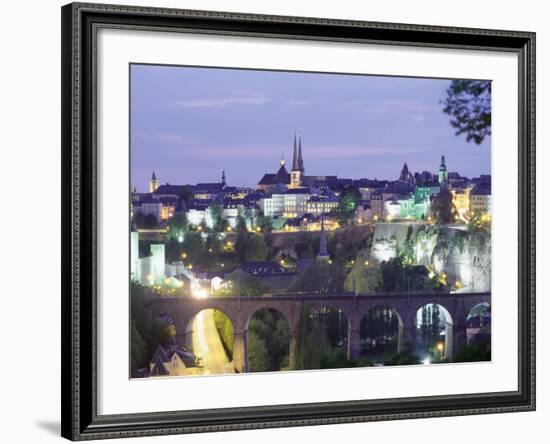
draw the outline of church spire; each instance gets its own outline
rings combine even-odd
[[[222,171],[222,176],[221,183],[223,187],[225,187],[227,183],[226,181],[226,177],[225,170]]]
[[[302,155],[302,151],[301,136],[299,136],[298,153],[298,168],[303,174],[304,170],[304,164]]]
[[[297,150],[297,146],[296,133],[294,136],[293,153],[293,158],[292,169],[293,171],[297,171],[299,170],[298,155]]]

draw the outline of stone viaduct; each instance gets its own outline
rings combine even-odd
[[[347,358],[359,357],[360,350],[360,326],[362,318],[374,307],[390,307],[397,313],[399,320],[398,351],[402,351],[411,345],[414,340],[416,312],[427,304],[439,304],[447,311],[451,319],[447,319],[448,328],[446,336],[445,357],[451,357],[453,349],[457,350],[466,344],[466,324],[469,313],[477,305],[491,302],[491,293],[454,293],[448,294],[432,293],[408,294],[339,295],[309,294],[248,297],[213,297],[202,299],[183,297],[151,296],[150,307],[155,315],[169,315],[175,323],[178,343],[185,344],[195,317],[201,311],[207,309],[216,309],[225,313],[233,323],[234,336],[233,364],[237,372],[246,372],[248,368],[247,339],[247,328],[249,319],[260,309],[273,309],[282,313],[288,322],[290,337],[289,362],[292,368],[296,349],[296,334],[302,309],[305,304],[313,312],[326,308],[340,309],[348,319]]]

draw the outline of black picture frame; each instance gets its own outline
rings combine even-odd
[[[430,26],[299,17],[290,17],[79,3],[73,3],[62,7],[62,80],[62,437],[77,440],[278,427],[524,411],[535,410],[535,33],[527,32]],[[519,132],[518,147],[519,169],[519,226],[518,387],[518,391],[459,395],[300,404],[101,416],[97,414],[96,347],[96,216],[97,212],[96,187],[97,174],[96,145],[95,37],[99,27],[207,33],[361,43],[368,43],[511,52],[517,55],[519,67]]]

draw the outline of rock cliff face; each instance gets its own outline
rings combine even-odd
[[[461,227],[442,227],[430,225],[403,223],[378,223],[375,228],[370,256],[373,261],[381,262],[399,256],[416,265],[424,265],[438,274],[446,274],[448,283],[453,284],[458,282],[460,287],[459,292],[486,292],[491,290],[491,237],[489,233],[481,232],[470,233]]]

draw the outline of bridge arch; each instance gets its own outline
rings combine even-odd
[[[255,311],[264,308],[272,308],[282,313],[288,321],[290,332],[290,343],[289,360],[292,365],[295,354],[296,335],[304,307],[309,307],[314,311],[324,307],[334,307],[342,310],[348,318],[349,330],[347,345],[348,357],[355,358],[359,357],[361,352],[360,327],[361,319],[369,309],[377,305],[388,305],[399,313],[403,326],[403,341],[406,345],[411,338],[412,347],[418,331],[416,324],[417,313],[424,305],[437,304],[448,311],[452,320],[452,333],[446,335],[446,355],[450,357],[453,350],[459,351],[462,344],[466,344],[467,318],[471,309],[480,303],[491,300],[491,293],[435,294],[431,293],[404,295],[399,294],[361,295],[338,294],[332,295],[284,295],[257,297],[216,297],[200,298],[150,295],[147,305],[153,316],[167,315],[172,319],[176,328],[176,339],[179,345],[186,345],[186,332],[188,324],[202,309],[217,309],[223,311],[230,319],[234,327],[234,342],[233,365],[238,372],[245,371],[245,356],[246,334],[249,319]]]
[[[385,360],[392,355],[397,354],[405,349],[404,326],[403,320],[397,309],[387,304],[378,304],[369,308],[366,313],[362,316],[360,327],[361,354],[372,358]]]
[[[234,373],[233,360],[234,338],[235,325],[231,316],[224,311],[218,308],[202,308],[191,316],[186,325],[185,330],[185,347],[194,353],[198,367],[203,368],[210,373]]]
[[[476,341],[486,341],[490,342],[491,330],[491,306],[489,302],[480,302],[470,309],[466,318],[466,343],[469,344]]]
[[[415,319],[415,324],[414,347],[416,352],[424,353],[422,357],[425,360],[439,360],[444,359],[451,360],[453,353],[453,346],[454,342],[453,329],[454,321],[448,309],[443,305],[439,303],[426,303],[417,309]]]
[[[319,322],[326,332],[330,346],[334,348],[347,348],[351,325],[349,320],[344,310],[336,304],[326,304],[311,309],[311,318]]]

